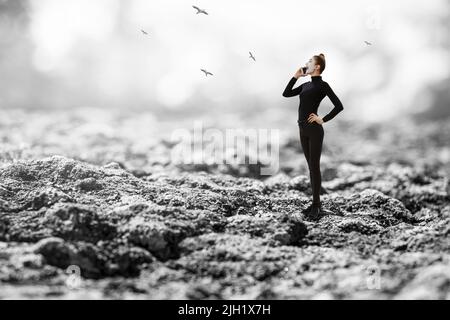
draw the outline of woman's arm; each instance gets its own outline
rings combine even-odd
[[[283,93],[281,94],[285,97],[290,97],[298,95],[301,92],[303,84],[298,87],[294,89],[292,89],[294,85],[298,78],[294,77],[292,77],[288,83]]]
[[[334,106],[334,107],[326,116],[321,119],[325,122],[326,122],[332,119],[340,112],[344,109],[342,104],[341,102],[332,89],[329,85],[329,84],[325,82],[325,87],[324,85],[326,95],[329,97],[332,102]]]

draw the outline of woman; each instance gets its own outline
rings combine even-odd
[[[328,83],[322,80],[321,74],[325,69],[325,57],[323,53],[312,57],[306,65],[306,73],[303,72],[303,68],[299,69],[290,80],[283,93],[284,98],[299,95],[300,101],[298,112],[298,118],[297,122],[299,127],[300,139],[302,147],[309,169],[313,197],[311,206],[306,209],[313,218],[317,218],[322,211],[320,199],[321,181],[320,160],[324,135],[323,123],[327,122],[332,119],[340,112],[344,109],[342,103],[333,91]],[[323,119],[316,114],[320,103],[326,95],[333,103],[334,107]],[[303,83],[298,87],[294,89],[292,88],[299,77],[303,77],[311,74],[311,81]]]

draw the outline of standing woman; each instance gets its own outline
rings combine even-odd
[[[344,109],[342,103],[333,91],[328,83],[322,80],[321,74],[325,69],[325,57],[323,53],[312,57],[308,62],[305,69],[300,68],[289,81],[282,95],[285,97],[291,97],[299,95],[300,102],[298,110],[298,118],[297,122],[299,127],[300,140],[305,157],[308,164],[313,197],[311,206],[307,208],[312,218],[317,218],[322,211],[320,199],[321,181],[320,160],[324,135],[323,123],[327,122],[332,119],[340,112]],[[317,115],[318,107],[325,96],[328,96],[333,103],[334,107],[327,115],[322,118]],[[311,74],[311,81],[303,83],[298,87],[294,89],[292,88],[299,77],[303,77]]]

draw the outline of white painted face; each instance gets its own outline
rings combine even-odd
[[[309,74],[314,72],[315,68],[314,60],[311,58],[306,64],[307,69],[306,73]]]

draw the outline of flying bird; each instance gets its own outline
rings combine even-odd
[[[250,54],[249,58],[253,59],[255,62],[256,60],[252,53],[250,52],[248,53]]]
[[[141,29],[141,31],[144,35],[148,35],[149,34],[145,31]]]
[[[201,9],[196,6],[193,5],[192,7],[197,10],[197,13],[196,14],[202,13],[206,15],[208,15],[208,14],[205,10]]]
[[[205,74],[207,78],[208,74],[210,75],[214,75],[208,71],[204,69],[200,69],[201,71],[205,73]]]
[[[367,41],[364,41],[366,45],[371,45],[373,44]]]

